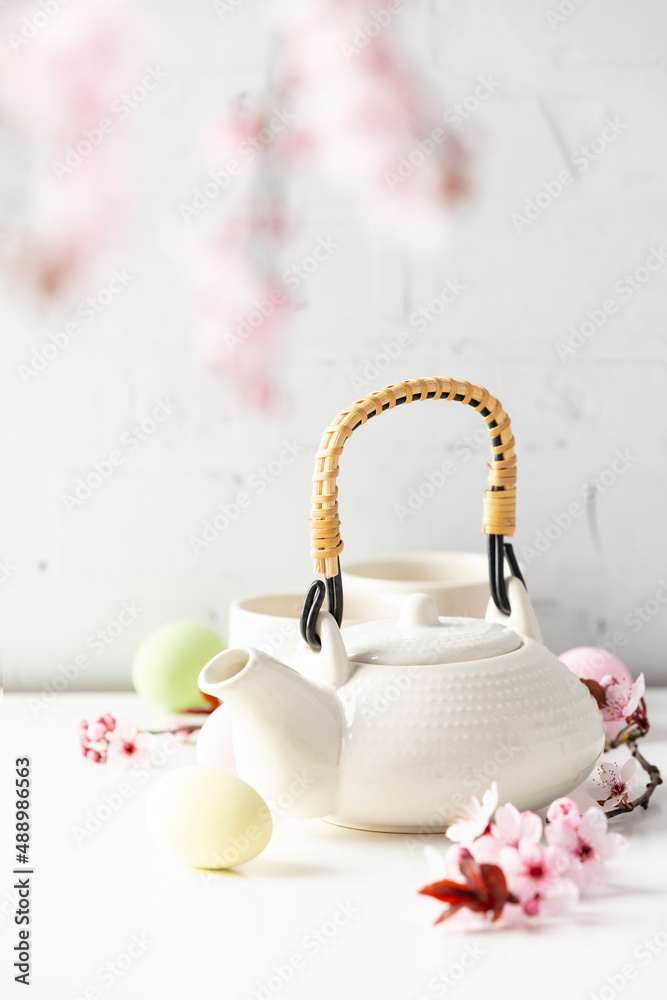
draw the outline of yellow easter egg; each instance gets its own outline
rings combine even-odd
[[[147,824],[151,836],[160,847],[191,867],[218,869],[232,868],[245,863],[260,854],[268,844],[272,833],[272,819],[268,806],[253,788],[235,775],[216,768],[195,765],[180,768],[162,777],[150,795],[147,808]]]

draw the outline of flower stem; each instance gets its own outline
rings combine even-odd
[[[195,724],[175,728],[161,729],[154,729],[139,730],[139,732],[151,735],[156,735],[180,733],[188,732],[186,733],[191,734],[202,728],[202,724]]]
[[[646,761],[639,750],[634,739],[626,741],[631,750],[632,755],[649,776],[649,782],[643,794],[627,806],[620,806],[607,813],[607,818],[610,819],[620,815],[625,814],[637,808],[648,808],[649,801],[656,787],[662,783],[662,779],[658,767]]]
[[[634,714],[626,720],[628,724],[617,734],[612,742],[607,745],[606,749],[614,749],[620,745],[632,742],[647,735],[649,731],[650,727],[649,721],[646,712],[646,704],[644,698],[642,698],[638,707]]]

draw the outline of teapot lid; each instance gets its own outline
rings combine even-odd
[[[350,661],[401,666],[469,662],[518,650],[523,644],[521,637],[511,629],[504,625],[479,619],[462,617],[452,618],[439,617],[435,603],[427,594],[413,594],[404,602],[399,619],[366,622],[344,628],[343,636]]]

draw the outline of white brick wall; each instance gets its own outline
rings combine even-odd
[[[599,550],[584,516],[529,565],[528,581],[548,643],[554,649],[628,639],[619,654],[656,684],[666,680],[667,604],[638,628],[632,608],[650,601],[666,578],[665,345],[666,262],[627,302],[613,286],[667,241],[665,100],[667,96],[666,10],[660,0],[586,0],[565,22],[550,28],[545,15],[558,0],[490,2],[415,0],[401,16],[401,31],[415,58],[455,102],[470,93],[480,75],[493,74],[500,87],[460,131],[475,155],[474,198],[460,215],[447,259],[416,267],[364,230],[354,213],[322,186],[304,192],[306,225],[294,255],[298,261],[320,234],[335,235],[342,247],[303,288],[304,308],[296,312],[277,373],[286,395],[280,415],[268,419],[245,411],[201,363],[202,326],[193,311],[179,248],[185,238],[177,206],[205,174],[197,139],[229,98],[263,86],[275,22],[291,3],[246,1],[222,19],[207,1],[125,4],[146,30],[148,64],[159,63],[170,76],[130,123],[139,196],[131,226],[109,269],[126,268],[134,278],[125,291],[37,378],[25,387],[16,370],[69,316],[47,314],[6,282],[1,309],[5,348],[0,387],[4,408],[0,554],[14,567],[3,583],[3,656],[9,686],[40,686],[80,652],[92,659],[78,684],[98,688],[128,686],[132,650],[149,630],[170,618],[196,618],[225,630],[226,608],[234,595],[306,585],[310,578],[307,519],[311,463],[322,429],[337,410],[359,395],[350,381],[447,281],[457,279],[468,287],[368,388],[417,374],[450,374],[483,383],[500,397],[513,419],[520,469],[517,545],[520,553],[622,452],[633,456],[628,469],[596,499]],[[365,427],[347,447],[339,483],[347,559],[418,547],[482,549],[481,499],[488,457],[484,446],[463,462],[455,445],[478,428],[479,417],[461,407],[431,404],[403,409]],[[251,473],[278,455],[283,440],[297,440],[304,452],[217,542],[195,555],[187,539],[239,491]],[[151,412],[158,397],[170,399],[178,410],[136,449],[89,500],[68,513],[61,495],[120,444],[123,434]],[[461,472],[415,516],[401,526],[392,507],[448,454]],[[510,219],[553,178],[569,166],[575,181],[520,235]],[[611,297],[620,308],[573,356],[561,361],[554,346]],[[575,171],[569,156],[600,133],[609,117],[628,126],[585,172]],[[115,620],[125,601],[143,608],[136,621],[100,654],[88,648],[89,635]]]

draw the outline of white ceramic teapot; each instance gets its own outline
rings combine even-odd
[[[504,544],[504,534],[513,534],[516,463],[509,421],[500,404],[482,388],[456,379],[413,379],[370,395],[339,415],[326,431],[317,459],[311,533],[316,570],[326,574],[330,613],[321,609],[325,585],[315,582],[304,605],[301,643],[292,667],[250,648],[230,649],[216,656],[200,674],[199,687],[229,705],[233,717],[235,757],[240,776],[256,788],[276,813],[325,818],[339,825],[376,831],[410,832],[443,829],[470,793],[481,793],[495,779],[501,801],[512,801],[519,809],[538,808],[582,783],[604,749],[604,729],[594,699],[567,667],[545,647],[510,545]],[[483,414],[492,437],[494,460],[485,497],[484,530],[490,537],[491,600],[485,619],[439,618],[433,599],[420,593],[407,597],[399,619],[363,623],[341,630],[342,594],[338,559],[341,549],[334,482],[344,439],[371,415],[406,401],[445,397],[468,403]],[[515,574],[506,579],[503,567],[506,552]]]

